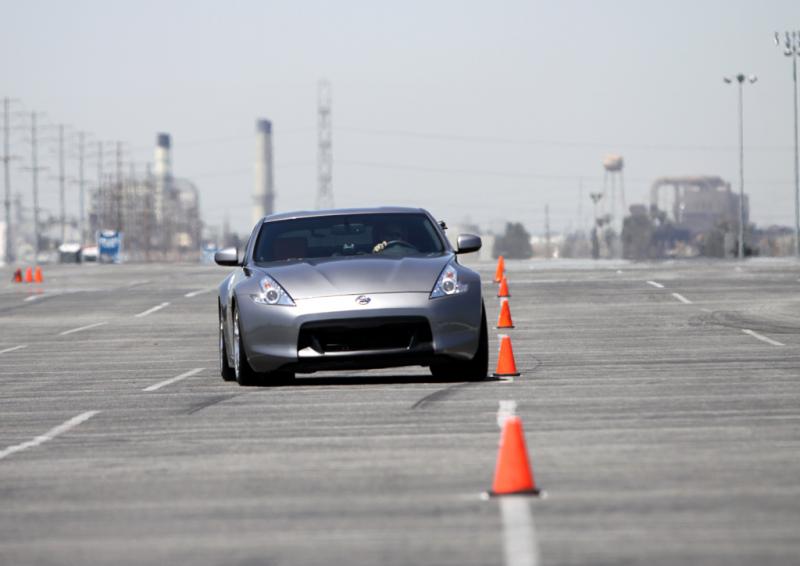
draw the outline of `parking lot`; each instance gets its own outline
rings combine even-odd
[[[800,555],[800,266],[792,261],[752,260],[744,263],[506,262],[515,328],[509,331],[520,377],[476,382],[432,378],[426,368],[302,375],[291,385],[243,388],[218,377],[216,288],[226,269],[194,265],[45,266],[42,285],[11,283],[11,267],[0,272],[0,564],[476,564],[513,564],[508,537],[522,536],[534,546],[533,561],[545,564],[789,564]],[[532,520],[521,530],[500,512],[498,500],[480,498],[491,485],[499,436],[496,411],[501,400],[513,400],[522,419],[536,479],[548,496],[526,500]],[[479,263],[490,324],[490,368],[496,363],[498,302],[492,278],[495,264]]]

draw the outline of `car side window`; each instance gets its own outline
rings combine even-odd
[[[258,222],[253,229],[245,247],[245,258],[249,258],[252,257],[254,245],[262,224],[261,222]]]

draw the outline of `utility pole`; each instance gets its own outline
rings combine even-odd
[[[106,208],[104,182],[104,165],[103,142],[98,140],[97,145],[97,208],[98,216],[97,220],[98,230],[106,229]]]
[[[10,129],[10,98],[3,98],[3,110],[4,116],[3,129],[4,149],[2,158],[4,166],[4,202],[5,214],[6,234],[4,255],[6,264],[9,264],[14,261],[13,235],[11,213],[11,193],[10,170]]]
[[[35,261],[38,261],[38,256],[41,248],[39,194],[38,193],[38,172],[44,168],[38,166],[37,116],[37,112],[31,112],[31,165],[30,169],[32,173],[33,212]]]
[[[549,211],[549,204],[545,204],[545,227],[546,249],[546,258],[551,260],[551,236],[550,232]]]
[[[793,96],[794,122],[794,137],[795,207],[795,228],[794,251],[796,257],[800,259],[800,151],[798,148],[798,101],[797,78],[797,60],[800,55],[800,31],[795,31],[791,32],[785,32],[784,51],[784,55],[792,58]],[[776,45],[780,46],[780,34],[775,31],[775,41]]]
[[[64,139],[64,124],[58,125],[59,163],[59,173],[58,177],[59,183],[59,203],[60,243],[63,244],[66,238],[66,224],[65,181]]]
[[[86,239],[85,204],[85,177],[84,173],[85,151],[85,132],[78,132],[78,153],[79,167],[78,173],[79,195],[79,229],[81,246],[85,245]]]
[[[734,80],[738,82],[738,102],[739,124],[739,162],[740,184],[739,207],[738,253],[738,259],[742,260],[744,257],[744,226],[745,222],[744,207],[744,197],[743,140],[743,84],[747,79],[751,84],[757,82],[757,77],[754,75],[746,76],[740,73],[733,77],[724,77],[724,82],[731,84]]]
[[[331,85],[326,79],[318,82],[318,189],[316,206],[318,210],[334,207],[332,180],[333,157],[332,152],[332,121],[331,117],[332,105]]]
[[[122,142],[118,141],[116,143],[116,171],[115,194],[114,200],[116,208],[116,229],[119,233],[123,231],[123,216],[122,212],[123,202],[122,160]]]

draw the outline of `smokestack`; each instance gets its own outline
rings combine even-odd
[[[155,190],[154,207],[157,222],[161,223],[166,214],[165,205],[169,198],[168,196],[171,189],[172,172],[171,165],[171,139],[169,134],[165,133],[158,133],[154,159]]]
[[[256,150],[255,173],[255,182],[253,196],[253,220],[254,224],[264,216],[272,214],[274,210],[273,163],[272,134],[272,126],[270,120],[260,119],[256,123]]]

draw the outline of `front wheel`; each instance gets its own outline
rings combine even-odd
[[[230,366],[228,360],[228,355],[225,340],[224,318],[221,307],[219,310],[219,364],[221,377],[226,381],[232,381],[236,378],[235,369]]]
[[[469,381],[479,381],[485,379],[488,373],[488,334],[485,307],[482,306],[482,312],[480,332],[478,348],[473,358],[468,361],[453,361],[431,364],[430,371],[434,377],[441,378],[463,379]]]
[[[294,383],[295,375],[293,372],[285,371],[275,371],[267,373],[258,373],[252,368],[247,360],[244,348],[238,309],[234,309],[234,353],[234,364],[233,373],[237,382],[242,386],[262,385],[266,384],[275,385],[288,385]]]
[[[238,309],[234,307],[233,316],[233,324],[234,336],[233,343],[234,372],[235,378],[240,386],[248,386],[256,384],[258,380],[258,374],[252,369],[247,360],[243,344]]]

